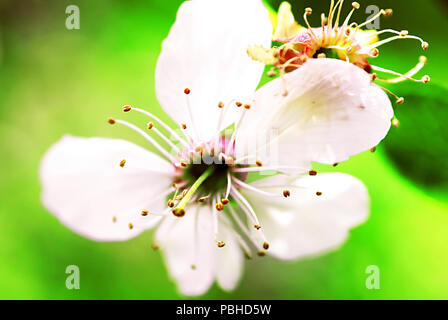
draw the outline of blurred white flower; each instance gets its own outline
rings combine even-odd
[[[122,110],[142,113],[151,118],[146,131],[126,121],[110,118],[109,123],[125,125],[142,135],[161,153],[162,157],[129,142],[113,139],[64,137],[47,151],[40,168],[44,206],[69,228],[86,237],[99,241],[122,241],[136,236],[143,231],[157,226],[153,247],[162,249],[170,274],[185,295],[203,294],[215,280],[226,290],[234,289],[242,273],[244,253],[249,258],[254,251],[261,256],[269,254],[281,259],[293,259],[325,252],[341,245],[347,237],[350,229],[364,221],[368,215],[368,195],[362,183],[349,175],[336,173],[321,174],[311,170],[311,162],[336,163],[376,145],[387,133],[392,115],[390,103],[384,93],[371,83],[369,75],[351,64],[336,60],[324,59],[309,61],[299,69],[269,83],[254,93],[263,71],[264,65],[251,60],[245,52],[250,45],[270,46],[272,30],[267,11],[260,0],[195,0],[182,3],[176,21],[163,45],[156,72],[156,92],[162,107],[182,128],[182,133],[175,131],[150,112],[126,105]],[[264,171],[285,173],[254,182],[248,183],[247,174]],[[152,138],[150,132],[161,137],[170,148],[170,152]],[[229,136],[221,132],[231,124],[235,124]],[[167,132],[175,141],[166,137]]]

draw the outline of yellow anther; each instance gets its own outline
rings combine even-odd
[[[125,166],[126,162],[126,161],[124,158],[123,160],[121,160],[119,165],[121,165],[119,166],[123,168]]]
[[[360,8],[360,4],[357,2],[352,2],[352,7],[355,9],[359,9]]]
[[[158,244],[155,243],[151,245],[152,250],[154,250],[154,251],[159,249],[160,248]]]
[[[230,201],[226,198],[222,198],[224,199],[221,199],[221,203],[224,205],[228,204],[229,202]]]
[[[269,244],[266,242],[263,243],[263,248],[266,250],[270,249],[269,248]]]
[[[218,241],[217,244],[218,247],[221,248],[225,246],[225,242],[223,241]]]
[[[397,105],[400,105],[404,103],[404,99],[405,98],[401,97],[397,99],[396,102]]]
[[[134,226],[132,225],[134,224],[130,223],[128,225],[129,229],[131,229],[132,230]]]
[[[154,123],[153,122],[149,122],[147,125],[147,129],[150,130],[154,127]]]
[[[172,212],[176,217],[180,218],[184,216],[186,212],[183,208],[176,208],[172,210]]]
[[[396,128],[398,128],[400,124],[398,119],[396,118],[395,117],[392,121],[392,125]]]
[[[122,110],[125,112],[129,112],[131,110],[131,106],[127,105],[126,105],[122,107]]]
[[[142,209],[141,215],[143,216],[147,216],[149,212],[148,210],[144,209],[143,211]]]
[[[218,204],[217,202],[215,206],[216,210],[221,211],[222,211],[224,207],[223,203],[219,202]]]
[[[175,205],[173,200],[171,198],[167,203],[168,207],[173,208],[174,206]]]

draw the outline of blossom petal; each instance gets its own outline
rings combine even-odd
[[[42,199],[45,207],[65,225],[75,232],[94,240],[101,241],[117,241],[126,240],[137,235],[142,231],[151,227],[158,222],[159,217],[149,215],[144,222],[136,223],[142,219],[141,210],[160,211],[165,205],[165,197],[161,196],[163,192],[169,189],[173,172],[172,168],[167,162],[156,155],[134,144],[123,140],[96,138],[84,138],[65,136],[48,150],[42,161],[40,169],[40,177],[43,189]],[[123,168],[119,165],[123,159],[127,160]],[[133,224],[131,229],[129,223]]]
[[[331,173],[314,176],[308,176],[293,180],[284,175],[274,176],[253,184],[263,190],[280,194],[287,185],[292,196],[285,198],[276,198],[264,197],[248,190],[244,193],[253,206],[260,220],[265,235],[270,245],[267,253],[282,259],[292,259],[319,254],[335,249],[345,242],[350,229],[364,222],[368,218],[369,200],[366,188],[360,181],[350,175],[339,173]],[[260,234],[254,229],[253,234],[257,238]],[[320,196],[316,195],[317,191],[322,192]]]
[[[227,103],[234,99],[251,95],[257,87],[264,68],[263,64],[251,60],[246,53],[248,46],[257,44],[269,47],[272,34],[272,28],[267,11],[261,0],[194,0],[184,2],[179,9],[176,20],[163,44],[156,70],[156,91],[158,99],[165,111],[177,122],[187,124],[187,130],[195,125],[198,138],[204,142],[209,141],[217,131],[218,121],[222,109],[218,108],[219,102]],[[234,119],[230,118],[223,123],[223,129]],[[186,87],[192,91],[187,97],[184,93]],[[187,98],[191,111],[191,118],[187,106]],[[195,131],[189,131],[192,136],[196,136]],[[226,112],[229,116],[233,112]]]
[[[251,108],[242,122],[237,138],[237,153],[259,152],[265,145],[277,151],[269,155],[272,159],[265,159],[266,163],[275,164],[295,164],[312,161],[330,164],[346,160],[351,156],[376,146],[388,132],[393,114],[392,106],[387,96],[379,87],[372,83],[369,75],[361,69],[343,61],[335,59],[311,59],[300,68],[280,78],[273,80],[257,91]]]
[[[171,215],[166,217],[158,228],[156,233],[155,238],[161,249],[171,277],[177,282],[179,290],[184,294],[190,296],[199,295],[205,293],[214,281],[216,262],[216,245],[214,239],[213,230],[212,213],[210,208],[206,206],[198,206],[194,208],[189,207],[185,216],[180,219]]]
[[[229,223],[225,222],[221,222],[219,228],[219,240],[224,241],[226,245],[222,248],[217,248],[217,262],[216,277],[219,284],[224,290],[233,290],[241,277],[243,269],[244,261],[243,252],[239,245],[235,231],[229,227]]]

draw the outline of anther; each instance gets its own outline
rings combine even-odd
[[[124,158],[123,160],[121,160],[119,165],[121,165],[119,166],[123,168],[125,166],[126,162],[126,161]]]
[[[288,190],[284,190],[283,192],[283,196],[286,198],[290,196],[290,191]]]
[[[316,176],[317,175],[317,171],[313,170],[310,170],[309,173],[310,176]]]
[[[258,160],[257,159],[256,164],[257,166],[261,167],[262,166],[262,162]]]
[[[384,16],[386,17],[390,17],[392,15],[393,11],[392,9],[388,9],[384,10]]]
[[[352,2],[352,7],[355,9],[359,9],[360,8],[360,4],[357,2]]]
[[[236,103],[235,101],[235,105],[238,107],[241,107],[242,105],[242,103],[237,101]]]
[[[187,127],[188,126],[184,123],[181,124],[182,129],[184,129],[184,131]]]
[[[265,256],[267,254],[263,251],[259,251],[258,253],[257,251],[257,255],[261,257]]]
[[[317,58],[322,59],[322,58],[326,58],[326,54],[324,53],[319,53],[317,56]]]
[[[405,98],[401,97],[397,99],[396,102],[397,105],[400,105],[404,103],[404,99]]]
[[[128,225],[129,229],[131,229],[132,230],[134,226],[132,225],[134,224],[130,223]]]
[[[249,104],[245,104],[244,107],[246,109],[250,109],[251,107]]]
[[[149,122],[147,125],[147,129],[150,130],[154,127],[154,123],[153,122]]]
[[[271,69],[271,70],[268,71],[267,74],[268,77],[275,77],[276,76],[276,72],[275,71]]]
[[[189,88],[185,88],[184,91],[184,93],[188,95],[189,93],[190,95],[191,90]]]
[[[185,211],[183,208],[176,208],[172,210],[172,212],[176,217],[180,218],[184,216],[186,212]]]
[[[375,58],[379,56],[379,50],[377,48],[373,48],[371,51],[372,58],[373,57]]]
[[[430,79],[429,75],[424,75],[421,80],[422,82],[426,84],[427,83],[431,80]]]
[[[422,45],[423,50],[426,50],[429,46],[428,42],[423,42]]]
[[[227,205],[229,202],[230,201],[226,198],[222,199],[221,198],[221,202],[223,205]]]
[[[243,253],[245,253],[245,257],[250,260],[251,258],[252,260],[252,256],[250,252],[246,251]]]
[[[218,241],[217,244],[218,247],[221,248],[225,246],[225,242],[223,241]]]
[[[224,206],[220,201],[218,204],[217,202],[215,206],[216,210],[221,211],[223,210]]]
[[[420,56],[419,58],[419,62],[425,64],[427,63],[427,58],[424,56]]]
[[[261,227],[260,225],[256,224],[254,226],[255,229],[259,230]]]
[[[270,249],[269,248],[269,244],[266,242],[263,243],[263,248],[266,250]]]
[[[180,163],[181,166],[185,168],[186,167],[189,165],[183,160],[181,160]]]
[[[316,193],[317,196],[321,196],[322,194],[322,192],[318,191]]]
[[[126,105],[122,107],[122,109],[124,112],[128,112],[131,111],[131,106],[127,105]]]
[[[311,15],[312,13],[312,8],[309,7],[305,9],[305,14],[307,15]]]
[[[392,121],[392,125],[396,128],[398,128],[400,124],[398,119],[396,118],[395,117]]]
[[[174,206],[174,202],[171,198],[170,201],[169,199],[167,203],[168,207],[173,208]]]
[[[141,215],[143,216],[147,216],[148,214],[148,210],[144,209],[146,210],[142,210]]]
[[[371,80],[372,82],[376,80],[377,79],[377,75],[378,74],[375,73],[371,74]]]
[[[117,221],[117,217],[115,216],[113,216],[112,221],[115,223]]]
[[[374,153],[376,151],[376,147],[372,147],[370,150],[371,153]]]
[[[405,37],[409,34],[408,30],[402,30],[401,32],[400,30],[400,35],[401,37]]]
[[[224,104],[221,100],[218,104],[219,109],[220,108],[223,108],[224,106]]]
[[[158,244],[155,243],[151,245],[152,250],[156,251],[157,250],[160,248]]]
[[[335,167],[339,164],[337,163],[335,163],[331,166]]]
[[[193,264],[190,266],[192,270],[196,270],[196,265]]]
[[[111,118],[108,118],[108,123],[111,124],[115,124],[116,123],[115,119]]]

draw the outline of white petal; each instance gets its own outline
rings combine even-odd
[[[212,216],[210,208],[206,206],[199,206],[195,208],[189,207],[184,217],[178,218],[171,215],[165,218],[156,233],[156,240],[160,247],[164,256],[170,275],[178,284],[179,290],[184,294],[190,296],[199,295],[205,293],[214,281],[216,262],[216,245],[214,240]],[[191,268],[194,264],[195,268]]]
[[[313,161],[330,164],[346,160],[351,156],[376,146],[388,132],[393,114],[392,106],[386,94],[370,81],[370,76],[364,71],[346,62],[334,59],[310,59],[301,68],[272,81],[257,91],[252,107],[248,112],[237,137],[238,153],[243,154],[260,148],[261,142],[269,141],[274,152],[268,155],[273,159],[264,159],[267,164],[301,164],[305,161]],[[269,139],[269,134],[274,135],[275,139]]]
[[[241,277],[243,269],[244,261],[243,252],[239,244],[234,230],[229,227],[231,225],[221,222],[219,228],[219,233],[218,240],[225,241],[225,246],[221,248],[216,247],[217,253],[217,264],[216,275],[219,285],[226,290],[233,290]]]
[[[261,197],[252,191],[244,192],[256,211],[262,225],[263,230],[270,245],[268,253],[282,259],[292,259],[319,254],[335,249],[345,242],[350,229],[364,222],[368,218],[369,202],[366,188],[360,181],[349,175],[338,173],[331,173],[314,176],[308,176],[294,180],[280,175],[265,179],[253,184],[263,190],[280,194],[287,185],[291,193],[290,198],[277,198]],[[316,195],[317,191],[323,192],[321,196]],[[258,232],[252,231],[255,237]]]
[[[178,123],[186,123],[188,128],[192,128],[186,101],[185,88],[191,89],[188,99],[191,107],[194,125],[197,129],[199,138],[203,141],[207,141],[217,132],[218,120],[221,110],[217,106],[220,101],[227,103],[232,99],[236,99],[253,94],[258,84],[264,68],[263,64],[251,60],[248,56],[246,51],[250,45],[259,44],[269,47],[272,34],[272,27],[266,9],[260,0],[195,0],[184,2],[179,9],[176,21],[172,27],[168,37],[164,40],[156,71],[156,90],[158,99],[165,111]]]
[[[40,177],[43,189],[42,199],[46,208],[58,218],[61,222],[72,230],[86,237],[100,241],[118,241],[128,239],[153,226],[160,218],[152,216],[147,216],[147,223],[137,224],[137,220],[142,218],[140,214],[143,209],[147,209],[153,212],[161,211],[164,207],[166,198],[160,195],[165,190],[169,190],[173,169],[167,162],[156,155],[134,144],[123,140],[96,138],[81,138],[69,136],[65,136],[48,150],[42,161],[40,169]],[[120,167],[120,163],[124,158],[126,162],[124,168]],[[129,222],[136,226],[132,229],[129,228]]]

